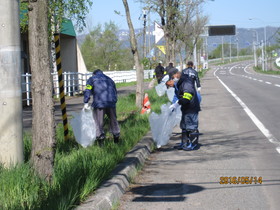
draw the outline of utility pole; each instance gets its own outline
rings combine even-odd
[[[143,9],[143,18],[144,22],[143,26],[144,24],[143,33],[143,58],[147,57],[146,56],[146,30],[147,16],[146,11],[147,13],[146,9]]]
[[[222,63],[224,63],[224,37],[222,35]]]
[[[232,37],[230,35],[230,62],[232,62],[232,46],[231,39]]]
[[[0,162],[6,166],[10,166],[23,161],[22,120],[22,101],[21,78],[21,68],[20,63],[21,59],[20,36],[19,11],[19,0],[0,0],[0,7],[1,18],[0,23],[0,76],[1,80],[0,85],[0,137]]]
[[[148,42],[148,53],[150,53],[151,49],[151,27],[150,22],[151,24],[150,10],[152,7],[153,6],[149,6],[148,17],[148,39],[149,37]]]
[[[256,53],[257,47],[259,43],[258,36],[258,32],[255,30],[252,31],[255,32],[254,37],[253,45],[254,59],[254,65],[256,68],[258,64],[257,61],[257,54]],[[255,40],[256,38],[256,42]]]
[[[237,59],[239,59],[239,46],[238,42],[239,42],[238,38],[236,38],[237,52]]]
[[[262,70],[265,71],[265,59],[264,46],[264,42],[262,39],[261,43],[262,57]]]
[[[265,64],[265,71],[269,70],[267,68],[267,54],[266,50],[267,46],[267,37],[266,26],[264,26],[264,50]]]
[[[257,61],[256,48],[256,43],[254,40],[253,44],[253,48],[254,58],[254,66],[257,67]]]

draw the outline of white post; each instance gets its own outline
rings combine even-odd
[[[30,90],[29,85],[30,87],[29,80],[29,74],[27,73],[25,74],[26,80],[25,78],[26,82],[26,92],[27,106],[30,106],[30,96],[29,92]]]
[[[256,43],[254,40],[253,44],[254,58],[254,66],[257,67],[257,61],[256,48]]]
[[[69,71],[68,75],[67,79],[68,77],[68,83],[67,81],[68,87],[68,96],[71,96],[71,74]]]
[[[264,43],[264,55],[265,61],[264,59],[265,65],[265,69],[264,67],[265,71],[269,70],[267,68],[267,53],[266,50],[267,42],[266,38],[267,40],[266,31],[266,25],[264,28],[264,40],[265,38]]]
[[[264,48],[264,44],[262,40],[261,44],[262,50],[262,69],[264,72],[265,68],[265,61]]]
[[[222,63],[224,63],[224,37],[222,35]]]
[[[237,37],[236,41],[237,49],[237,59],[239,59],[239,46],[238,41],[239,41]]]
[[[209,61],[208,48],[208,36],[206,36],[206,56],[207,68],[206,69],[210,68],[209,67]]]
[[[56,92],[58,100],[60,97],[59,92],[60,94],[59,85],[58,74],[59,73],[55,72],[56,84],[57,91]]]
[[[232,49],[231,36],[230,37],[230,62],[232,62]]]
[[[19,0],[0,0],[0,12],[1,16],[0,23],[0,76],[1,80],[0,85],[0,154],[0,162],[8,167],[23,162],[23,146],[22,129],[23,131],[22,122],[22,95],[21,72],[21,57],[20,38],[19,15]]]
[[[66,96],[67,90],[67,73],[65,72],[63,73],[64,83],[64,92]]]

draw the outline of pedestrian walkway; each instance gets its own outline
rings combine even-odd
[[[260,154],[255,151],[262,151],[260,146],[262,141],[256,134],[258,132],[256,127],[251,123],[239,121],[239,117],[245,114],[242,109],[238,104],[228,93],[214,76],[211,69],[202,80],[202,112],[200,112],[200,132],[204,134],[200,138],[200,149],[192,151],[186,151],[173,149],[173,145],[180,142],[180,135],[175,135],[180,132],[179,126],[174,129],[172,138],[170,139],[169,144],[161,148],[152,154],[141,172],[134,180],[129,189],[122,198],[118,209],[122,210],[133,209],[149,210],[184,209],[269,209],[268,203],[263,193],[263,185],[257,184],[246,185],[220,184],[222,177],[231,176],[241,177],[246,175],[260,177],[262,172],[255,169],[252,163],[257,161],[262,158]],[[250,147],[253,151],[245,149]]]

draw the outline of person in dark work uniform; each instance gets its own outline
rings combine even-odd
[[[96,129],[96,134],[98,143],[102,145],[105,138],[105,133],[103,128],[104,124],[104,118],[105,114],[108,116],[110,124],[110,130],[113,135],[115,144],[119,142],[120,130],[117,118],[116,112],[117,94],[115,83],[111,78],[107,76],[99,69],[98,69],[93,72],[93,76],[89,78],[86,85],[86,89],[84,92],[84,109],[90,109],[89,103],[91,94],[93,95],[93,100],[92,104],[93,112],[93,116],[97,126]]]

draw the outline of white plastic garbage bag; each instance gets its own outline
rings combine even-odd
[[[70,123],[73,129],[76,140],[81,146],[86,147],[87,147],[93,144],[96,138],[96,124],[94,120],[92,110],[87,110],[83,109],[79,112],[74,112],[72,113],[73,119],[71,119]]]
[[[180,125],[181,120],[182,116],[181,107],[180,105],[177,109],[176,107],[176,110],[174,110],[176,113],[176,117],[174,127],[178,125]]]
[[[167,144],[169,140],[172,133],[173,129],[177,122],[176,118],[177,114],[177,110],[181,108],[178,107],[176,110],[172,111],[169,109],[170,103],[161,106],[161,114],[157,114],[153,112],[149,117],[149,121],[152,133],[152,137],[158,148]]]
[[[166,83],[161,83],[157,85],[156,84],[155,88],[158,95],[159,96],[163,96],[165,93],[167,89],[166,85],[164,84]]]
[[[166,92],[168,97],[169,101],[172,102],[175,94],[175,88],[171,87],[169,88],[168,88]]]

